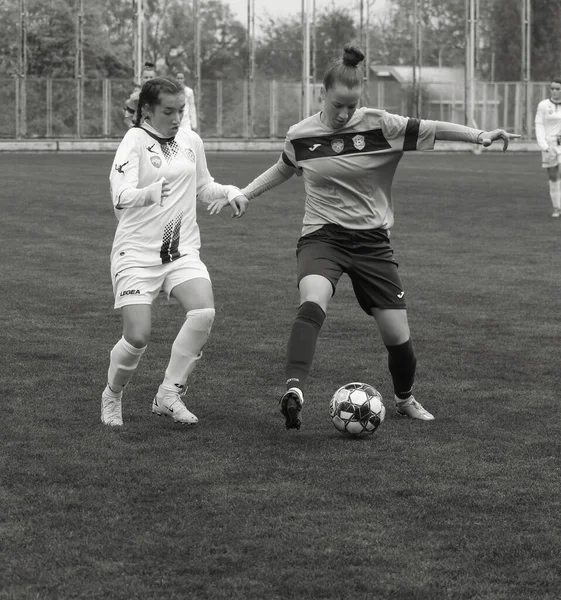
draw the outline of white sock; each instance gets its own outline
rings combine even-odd
[[[192,310],[187,313],[185,322],[179,332],[172,346],[170,360],[165,373],[164,381],[160,387],[160,391],[167,391],[182,392],[185,388],[187,380],[202,355],[202,350],[209,337],[215,314],[215,309],[205,308]]]
[[[115,345],[110,354],[110,364],[108,372],[108,387],[116,394],[120,393],[130,380],[139,363],[142,356],[146,350],[146,346],[142,348],[137,348],[129,344],[123,336]]]
[[[550,195],[553,207],[553,208],[557,209],[561,207],[561,190],[559,186],[560,181],[549,181],[549,185]]]

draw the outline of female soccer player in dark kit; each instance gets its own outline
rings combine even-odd
[[[242,216],[248,201],[236,187],[215,183],[208,170],[202,139],[194,132],[180,127],[186,100],[183,87],[176,80],[155,77],[144,83],[140,92],[134,126],[127,131],[117,150],[110,175],[111,191],[115,213],[118,222],[111,253],[111,272],[116,309],[122,309],[123,335],[111,351],[107,385],[101,396],[101,422],[110,426],[122,426],[122,395],[147,347],[151,331],[151,305],[162,289],[176,298],[186,313],[186,318],[171,348],[171,356],[162,382],[152,402],[152,413],[172,417],[175,422],[190,424],[198,422],[197,417],[187,409],[182,399],[187,387],[187,380],[201,356],[215,317],[214,298],[209,274],[199,255],[200,234],[196,218],[196,199],[207,202],[217,198],[228,198],[235,216]]]
[[[306,381],[314,356],[318,336],[325,319],[329,302],[343,273],[348,273],[360,308],[375,319],[388,353],[388,365],[393,384],[397,414],[424,421],[434,420],[433,415],[423,408],[413,395],[416,360],[408,323],[405,295],[390,242],[390,229],[395,224],[391,188],[395,171],[404,151],[433,149],[436,140],[459,141],[490,146],[494,140],[502,140],[505,151],[512,136],[502,129],[486,132],[451,123],[408,118],[372,108],[357,108],[362,92],[364,55],[357,47],[346,45],[343,56],[329,66],[323,80],[324,110],[290,127],[279,161],[243,189],[242,193],[250,200],[287,180],[295,174],[303,176],[306,195],[302,235],[297,244],[297,275],[300,303],[290,334],[287,350],[286,391],[279,402],[287,429],[299,429]],[[211,202],[207,210],[214,214],[228,203],[225,199]]]

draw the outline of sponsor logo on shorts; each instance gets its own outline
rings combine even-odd
[[[160,168],[162,164],[162,160],[159,155],[155,155],[150,157],[150,161],[153,166],[157,168]]]
[[[365,148],[365,139],[363,135],[355,135],[352,139],[354,147],[358,150],[361,151]]]
[[[140,295],[140,290],[136,289],[137,290],[132,289],[134,290],[126,290],[121,292],[120,295],[121,297],[129,295]]]
[[[404,297],[404,291],[400,292],[398,295],[397,293],[397,297],[401,299],[402,298]]]
[[[332,148],[334,152],[339,153],[344,149],[344,140],[339,138],[337,139],[332,140],[331,145]]]

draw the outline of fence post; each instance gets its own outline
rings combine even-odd
[[[216,95],[217,111],[216,117],[217,121],[217,137],[223,137],[223,80],[221,79],[217,81]]]
[[[521,112],[520,108],[521,106],[521,85],[518,81],[515,85],[515,109],[514,113],[515,127],[515,131],[519,131],[523,133],[522,125]]]
[[[53,136],[53,93],[52,78],[46,78],[46,136],[49,138]]]
[[[111,86],[111,81],[105,77],[102,81],[103,105],[103,133],[104,137],[108,137],[110,130],[110,116],[111,108],[110,110]]]
[[[243,84],[243,113],[242,111],[243,117],[243,130],[242,135],[245,139],[249,139],[249,125],[248,104],[249,88],[248,81],[244,79]]]
[[[277,87],[276,80],[272,80],[269,85],[270,87],[270,96],[269,119],[269,136],[272,138],[277,136],[278,123],[277,104]]]

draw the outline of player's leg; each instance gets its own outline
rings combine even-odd
[[[405,293],[398,272],[398,265],[394,258],[387,231],[376,230],[362,233],[360,239],[360,251],[353,258],[352,268],[349,273],[355,294],[362,309],[375,318],[383,341],[388,351],[388,366],[392,379],[397,412],[415,418],[432,421],[433,417],[413,397],[413,386],[416,369],[416,358],[411,339],[406,310]]]
[[[166,285],[185,311],[186,318],[172,345],[170,357],[163,380],[153,401],[153,410],[156,414],[170,416],[177,422],[192,424],[199,422],[197,417],[186,408],[181,397],[186,393],[188,379],[202,356],[202,351],[209,337],[215,315],[213,291],[208,273],[203,263],[198,259],[188,259],[169,275]]]
[[[115,298],[114,308],[121,310],[123,325],[123,333],[121,338],[115,345],[111,351],[106,387],[102,394],[101,411],[101,419],[104,424],[114,426],[122,426],[122,400],[123,390],[130,381],[145,351],[150,338],[151,326],[151,305],[158,292],[161,285],[161,280],[157,271],[152,268],[133,268],[125,270],[113,277],[113,287]]]
[[[335,250],[330,243],[332,234],[329,228],[324,228],[299,240],[297,249],[298,273],[298,282],[300,301],[296,316],[291,327],[287,348],[286,361],[286,391],[281,398],[280,407],[287,429],[299,429],[301,425],[301,411],[304,400],[304,391],[313,360],[320,331],[325,320],[328,305],[342,272]]]
[[[423,420],[433,420],[434,416],[424,409],[414,398],[413,391],[417,361],[410,335],[406,309],[383,309],[373,308],[372,313],[376,321],[383,341],[388,351],[388,366],[392,379],[397,414]]]
[[[151,305],[130,305],[122,307],[123,327],[123,334],[111,351],[106,387],[102,395],[102,411],[101,420],[105,425],[122,426],[122,394],[125,387],[130,381],[146,349],[149,340],[151,324]]]
[[[553,166],[548,166],[547,169],[550,196],[553,208],[552,217],[557,218],[561,216],[561,184],[560,169],[558,165]]]
[[[552,215],[555,214],[557,218],[561,217],[561,163],[559,162],[555,171],[555,197],[556,203]],[[561,154],[558,154],[557,157],[558,161],[560,161],[561,161]]]

